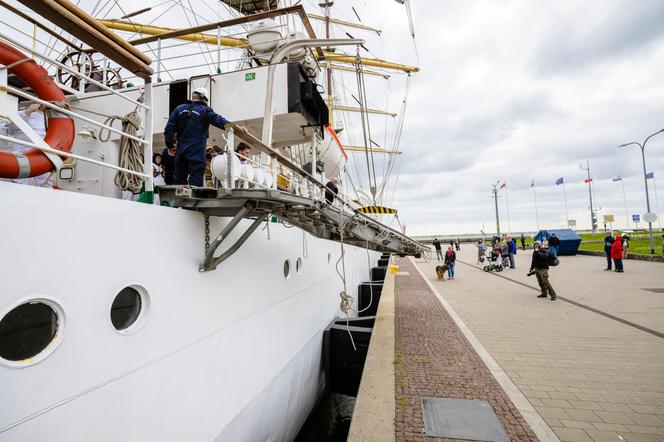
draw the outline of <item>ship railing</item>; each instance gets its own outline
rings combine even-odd
[[[383,224],[354,208],[352,204],[340,195],[328,192],[325,184],[302,167],[293,160],[287,157],[278,150],[265,144],[249,133],[233,125],[227,130],[225,153],[227,155],[226,164],[225,182],[222,186],[228,189],[237,189],[236,181],[238,173],[234,174],[232,156],[237,154],[234,150],[236,136],[258,152],[268,155],[271,159],[269,167],[274,180],[273,185],[269,188],[283,190],[277,187],[277,176],[287,177],[287,175],[276,172],[283,167],[299,180],[300,184],[304,183],[308,188],[308,198],[321,205],[334,206],[345,214],[349,214],[358,222],[371,225],[379,229],[384,240],[390,237],[396,238],[408,245],[414,250],[424,250],[428,247],[410,238],[401,232]],[[326,193],[333,197],[332,203],[328,203],[325,197]]]
[[[80,155],[55,149],[50,146],[33,131],[29,132],[21,130],[31,141],[22,140],[10,136],[0,135],[0,140],[9,143],[37,149],[45,153],[55,167],[56,172],[60,172],[64,165],[61,157],[74,159],[90,163],[95,165],[140,177],[144,180],[144,191],[153,193],[152,152],[153,125],[152,99],[152,83],[147,80],[142,88],[142,99],[134,99],[89,76],[77,71],[22,43],[0,31],[0,40],[20,49],[41,60],[46,64],[63,70],[77,78],[81,84],[88,82],[97,86],[102,90],[113,94],[132,104],[134,110],[142,109],[144,113],[143,136],[134,135],[71,110],[67,108],[67,103],[54,103],[40,99],[34,95],[8,84],[8,67],[0,64],[0,94],[10,94],[33,103],[39,104],[49,111],[76,119],[116,134],[143,146],[143,170],[132,170]],[[16,123],[21,118],[14,109],[9,108],[10,104],[5,100],[5,109],[0,108],[0,116]]]

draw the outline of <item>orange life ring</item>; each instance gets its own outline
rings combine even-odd
[[[15,48],[3,42],[0,42],[0,63],[8,68],[11,72],[25,81],[40,99],[66,107],[66,99],[64,94],[49,75],[47,71]],[[51,171],[54,167],[52,163],[44,153],[38,149],[34,148],[22,153],[0,151],[0,177],[7,178],[24,178],[37,176]],[[55,111],[48,109],[46,111],[48,128],[43,140],[52,148],[70,153],[75,135],[75,125],[73,119]]]

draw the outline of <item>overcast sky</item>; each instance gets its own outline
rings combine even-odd
[[[403,139],[399,183],[394,204],[410,235],[478,232],[484,223],[486,232],[495,231],[495,215],[489,187],[499,179],[507,184],[511,231],[536,230],[536,215],[531,180],[535,180],[541,228],[557,228],[565,226],[562,186],[553,185],[557,178],[565,177],[569,219],[575,219],[580,228],[590,228],[588,190],[580,164],[589,160],[601,225],[602,214],[614,214],[619,228],[625,227],[625,213],[621,184],[610,180],[617,175],[623,176],[629,215],[646,213],[640,149],[616,149],[616,145],[642,139],[664,127],[664,0],[524,1],[413,0],[415,26],[421,71],[413,78]],[[660,206],[664,212],[664,133],[651,139],[646,148],[647,167],[658,178]],[[388,40],[383,52],[400,61],[415,62],[412,45],[403,31],[398,38]],[[388,8],[391,14],[382,18],[383,26],[408,26],[396,3]],[[508,231],[505,188],[499,198],[501,230]],[[655,212],[655,198],[651,185],[651,204]],[[366,8],[375,2],[362,2]]]

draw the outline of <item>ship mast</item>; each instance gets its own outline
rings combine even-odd
[[[333,105],[332,86],[332,68],[328,62],[326,69],[328,101],[329,122],[329,126],[334,129],[333,123],[334,113]],[[326,0],[319,3],[319,7],[320,6],[324,8],[325,25],[326,39],[330,39],[330,7],[333,6],[333,0]],[[330,48],[327,48],[327,51],[330,51]]]

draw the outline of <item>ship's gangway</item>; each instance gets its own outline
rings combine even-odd
[[[204,263],[200,267],[201,271],[212,270],[238,250],[258,226],[270,216],[275,216],[284,222],[295,226],[317,237],[363,247],[377,251],[419,256],[426,247],[403,234],[382,224],[366,215],[342,205],[333,205],[277,189],[237,189],[172,186],[158,186],[161,201],[169,206],[198,211],[207,216],[232,217],[232,219],[215,239],[209,245]],[[253,223],[232,246],[219,256],[214,256],[215,251],[244,218],[253,218]]]

